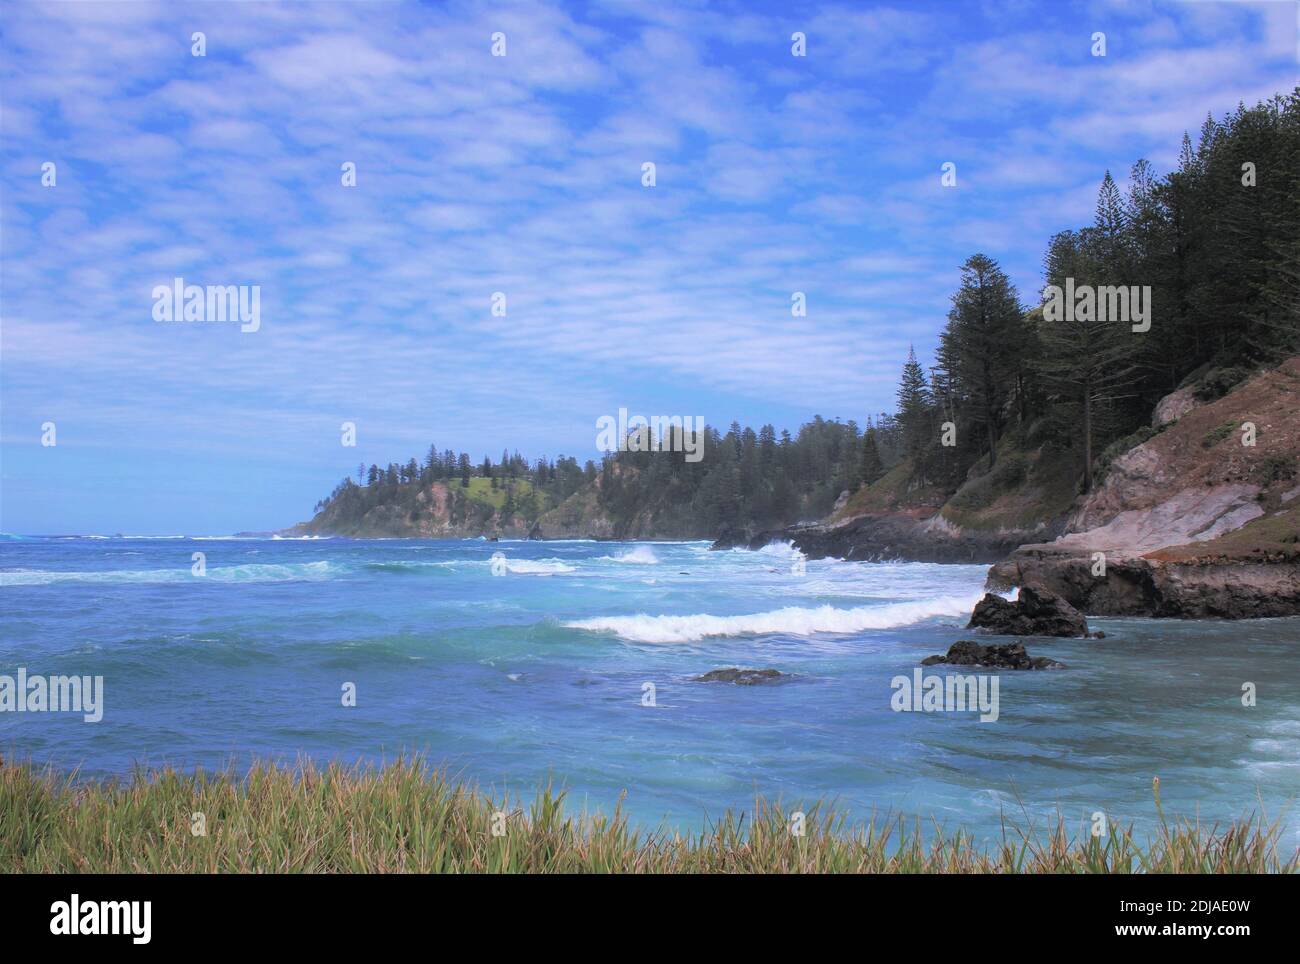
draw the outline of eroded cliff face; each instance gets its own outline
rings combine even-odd
[[[318,513],[312,520],[283,531],[283,535],[333,535],[357,538],[410,538],[443,539],[489,537],[526,538],[534,526],[519,514],[504,515],[502,507],[473,499],[455,483],[434,482],[422,487],[406,500],[381,503],[359,514],[345,502],[339,502]]]
[[[615,539],[614,522],[599,504],[599,479],[597,482],[586,487],[540,517],[535,530],[535,537],[554,539]]]
[[[578,538],[604,539],[671,538],[683,537],[671,532],[661,532],[656,519],[638,516],[620,531],[600,501],[600,479],[587,485],[567,499],[535,516],[519,511],[506,512],[504,488],[490,489],[487,480],[475,478],[467,488],[455,481],[430,483],[410,492],[403,490],[395,497],[361,511],[346,499],[335,501],[309,521],[282,531],[282,535],[332,535],[359,538],[396,538],[451,539],[487,537],[549,539]],[[519,483],[513,489],[521,499],[532,498],[530,489]]]
[[[1257,375],[1216,402],[1189,408],[1185,398],[1159,407],[1156,412],[1182,412],[1161,433],[1114,460],[1103,483],[1071,512],[1065,533],[1054,541],[1022,546],[990,570],[989,588],[1002,589],[1026,585],[1050,589],[1088,614],[1235,618],[1300,614],[1300,364],[1295,357],[1276,369]]]

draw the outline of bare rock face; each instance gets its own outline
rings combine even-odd
[[[992,593],[987,594],[975,607],[968,628],[978,628],[1001,635],[1075,637],[1084,637],[1089,634],[1085,617],[1059,595],[1047,590],[1026,586],[1021,589],[1018,600],[1012,602]]]
[[[971,640],[959,640],[953,644],[945,655],[933,655],[922,660],[922,665],[946,664],[951,665],[964,665],[1016,670],[1064,669],[1066,665],[1046,657],[1031,657],[1021,643],[983,645]]]
[[[1278,617],[1300,614],[1300,544],[1221,553],[1210,543],[1203,547],[1169,550],[1143,555],[1107,554],[1104,574],[1099,575],[1090,556],[1052,545],[1025,546],[990,570],[988,587],[998,591],[1020,586],[1022,596],[1030,586],[1056,593],[1083,612],[1095,615],[1134,616],[1201,619]]]
[[[1259,502],[1278,481],[1278,467],[1293,463],[1300,451],[1300,420],[1295,416],[1300,400],[1300,357],[1295,357],[1275,369],[1259,373],[1217,400],[1200,404],[1190,390],[1178,390],[1161,401],[1154,416],[1155,425],[1165,429],[1112,460],[1103,481],[1082,500],[1068,522],[1060,544],[1076,549],[1125,550],[1139,553],[1211,539],[1241,527],[1264,513]],[[1248,424],[1254,428],[1253,444],[1243,445],[1242,430]]]
[[[1114,511],[1114,506],[1124,504],[1124,496],[1115,496],[1121,489],[1117,487],[1106,488],[1087,504],[1075,519],[1082,525],[1103,515],[1109,521],[1058,538],[1054,544],[1061,548],[1093,551],[1142,553],[1172,546],[1207,540],[1239,528],[1265,513],[1258,500],[1259,486],[1243,483],[1231,483],[1209,487],[1180,489],[1151,506]],[[1143,446],[1127,454],[1132,455],[1143,451]]]
[[[1054,541],[1023,545],[991,568],[987,586],[996,591],[1031,587],[1055,593],[1082,612],[1094,615],[1127,615],[1178,618],[1254,618],[1300,615],[1300,517],[1292,503],[1300,494],[1295,482],[1300,446],[1300,356],[1250,378],[1219,399],[1201,404],[1182,390],[1166,397],[1157,411],[1156,423],[1167,428],[1113,460],[1104,481],[1083,499],[1067,523],[1067,533]],[[1249,427],[1253,444],[1245,444],[1243,429]]]
[[[1178,419],[1201,404],[1195,395],[1192,387],[1185,387],[1167,395],[1158,402],[1153,412],[1151,424],[1156,428]]]

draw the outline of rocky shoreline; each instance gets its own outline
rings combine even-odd
[[[866,516],[837,524],[811,524],[754,533],[725,532],[711,545],[714,550],[741,548],[756,550],[774,542],[787,541],[809,559],[837,558],[852,561],[901,561],[991,564],[986,587],[996,593],[1027,588],[1053,592],[1082,613],[1094,616],[1130,616],[1195,619],[1243,619],[1300,615],[1300,544],[1271,544],[1226,550],[1210,544],[1167,548],[1146,553],[1106,550],[1103,574],[1092,549],[1070,544],[1036,542],[1022,545],[1015,535],[936,530],[940,527],[903,516]]]
[[[1212,618],[1235,619],[1300,615],[1300,547],[1255,551],[1238,554],[1174,552],[1139,555],[1107,554],[1103,575],[1093,575],[1100,568],[1090,554],[1048,545],[1026,545],[991,568],[987,587],[998,592],[1025,586],[1049,590],[1088,615],[1199,619]]]
[[[894,561],[991,564],[1005,558],[1029,538],[1042,538],[1045,532],[967,530],[952,526],[938,516],[920,518],[904,513],[866,515],[835,524],[807,524],[753,533],[733,531],[722,533],[711,546],[716,550],[737,548],[760,549],[773,542],[788,541],[808,559],[836,558],[851,561]]]

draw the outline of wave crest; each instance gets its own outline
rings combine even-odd
[[[707,638],[752,635],[783,635],[808,636],[820,633],[840,634],[905,626],[933,617],[967,615],[981,596],[946,596],[925,600],[846,609],[829,606],[811,607],[790,607],[748,615],[722,616],[699,614],[680,616],[652,616],[641,614],[635,616],[601,617],[565,623],[566,628],[612,633],[627,641],[645,643],[687,643]]]
[[[643,565],[659,565],[661,561],[650,546],[639,545],[617,556],[606,556],[600,557],[601,560],[619,563]]]
[[[77,571],[13,570],[0,572],[0,586],[31,586],[70,582],[103,583],[165,583],[209,580],[215,582],[251,582],[313,580],[327,579],[346,570],[343,566],[325,561],[305,563],[279,564],[249,564],[207,569],[205,577],[194,576],[188,563],[173,569],[139,570]]]

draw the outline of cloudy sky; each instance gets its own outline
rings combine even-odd
[[[18,532],[216,533],[291,525],[359,463],[403,461],[429,447],[595,458],[596,419],[619,409],[793,428],[815,414],[849,420],[888,408],[909,343],[928,361],[963,259],[980,250],[1004,263],[1027,302],[1036,298],[1042,249],[1052,232],[1088,222],[1104,170],[1122,179],[1139,156],[1168,171],[1183,135],[1206,117],[1292,89],[1298,76],[1295,2],[901,2],[892,4],[617,2],[557,3],[19,3],[0,9],[0,147],[3,289],[0,530]],[[260,285],[260,330],[242,333],[236,323],[154,321],[152,289],[178,276],[195,285]],[[342,422],[356,423],[357,447],[341,446]],[[940,186],[943,163],[956,164],[957,187]],[[794,291],[806,293],[807,316],[790,314]],[[806,57],[791,55],[793,32],[806,34]],[[506,293],[506,315],[492,315],[492,293]],[[642,186],[644,163],[656,164],[656,186]],[[57,445],[41,445],[45,422],[55,423]],[[1105,33],[1106,57],[1091,55],[1097,31]],[[356,165],[356,187],[341,184],[347,162]],[[193,56],[194,33],[205,34],[206,56]],[[505,35],[505,57],[491,55],[496,32]],[[56,185],[42,185],[43,166],[53,163]]]

